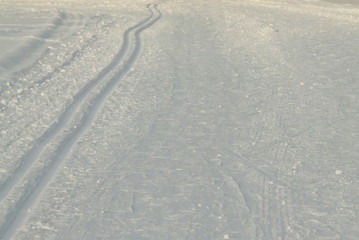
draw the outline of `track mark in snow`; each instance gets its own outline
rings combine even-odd
[[[239,181],[237,181],[234,177],[230,176],[230,180],[234,183],[233,184],[238,191],[239,197],[240,195],[242,199],[243,197],[244,202],[246,207],[249,212],[253,212],[252,211],[251,201],[250,201],[248,196],[247,195],[242,189],[241,185],[240,185]]]
[[[131,68],[136,61],[142,48],[141,33],[156,23],[162,16],[161,12],[157,9],[157,5],[150,4],[146,7],[151,11],[151,16],[147,18],[143,21],[126,30],[123,36],[123,44],[120,51],[109,65],[101,71],[95,79],[90,82],[77,94],[72,103],[61,116],[58,122],[48,129],[42,137],[37,142],[36,146],[29,151],[26,155],[22,157],[20,164],[15,171],[0,187],[0,200],[6,198],[30,169],[42,152],[58,133],[65,129],[74,118],[76,114],[85,103],[85,99],[89,101],[89,105],[77,127],[63,139],[49,163],[43,170],[40,176],[38,176],[34,185],[25,195],[21,197],[13,211],[8,214],[5,221],[0,227],[0,239],[10,239],[13,235],[18,227],[23,223],[30,207],[34,205],[39,196],[49,183],[61,164],[71,151],[73,147],[81,136],[90,126],[95,119],[98,112],[106,99],[112,92],[118,83]],[[90,101],[87,99],[92,91],[101,83],[105,81],[109,74],[114,74],[107,82],[98,95]],[[119,70],[115,70],[123,59],[127,59]],[[132,52],[128,50],[132,48]]]
[[[4,199],[17,182],[22,179],[22,178],[31,167],[37,158],[45,148],[49,142],[51,142],[59,132],[65,128],[74,118],[77,111],[83,105],[85,100],[90,94],[113,70],[122,60],[126,53],[129,47],[129,36],[131,32],[144,24],[152,18],[153,14],[151,12],[151,16],[147,18],[143,21],[128,29],[124,34],[124,40],[123,45],[119,53],[115,57],[113,61],[105,68],[75,96],[73,101],[66,109],[60,117],[57,123],[53,125],[36,141],[36,145],[21,158],[19,165],[14,172],[10,175],[8,179],[3,182],[0,186],[0,201]],[[46,81],[46,77],[42,80]]]

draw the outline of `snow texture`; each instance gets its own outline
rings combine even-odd
[[[357,240],[359,235],[359,6],[358,1],[316,0],[167,0],[156,1],[142,0],[64,0],[60,1],[38,0],[0,0],[0,240],[51,239],[78,240],[110,239],[147,240],[183,239],[204,240],[230,239],[243,240],[337,240]]]

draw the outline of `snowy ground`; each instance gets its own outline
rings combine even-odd
[[[99,1],[89,0],[0,0],[0,239],[87,239],[154,239],[213,240],[217,239],[260,240],[282,239],[357,240],[359,233],[359,9],[353,0],[338,5],[338,1],[302,0],[166,0],[155,2],[144,0]]]

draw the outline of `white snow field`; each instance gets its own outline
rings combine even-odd
[[[79,240],[215,240],[226,239],[249,240],[359,240],[359,7],[353,1],[293,0],[97,0],[0,0],[0,240]]]

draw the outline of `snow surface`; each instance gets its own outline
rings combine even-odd
[[[354,0],[346,1],[294,0],[167,0],[154,2],[143,0],[60,0],[0,0],[0,239],[89,239],[154,239],[180,239],[207,240],[221,239],[256,240],[359,239],[359,9]]]

